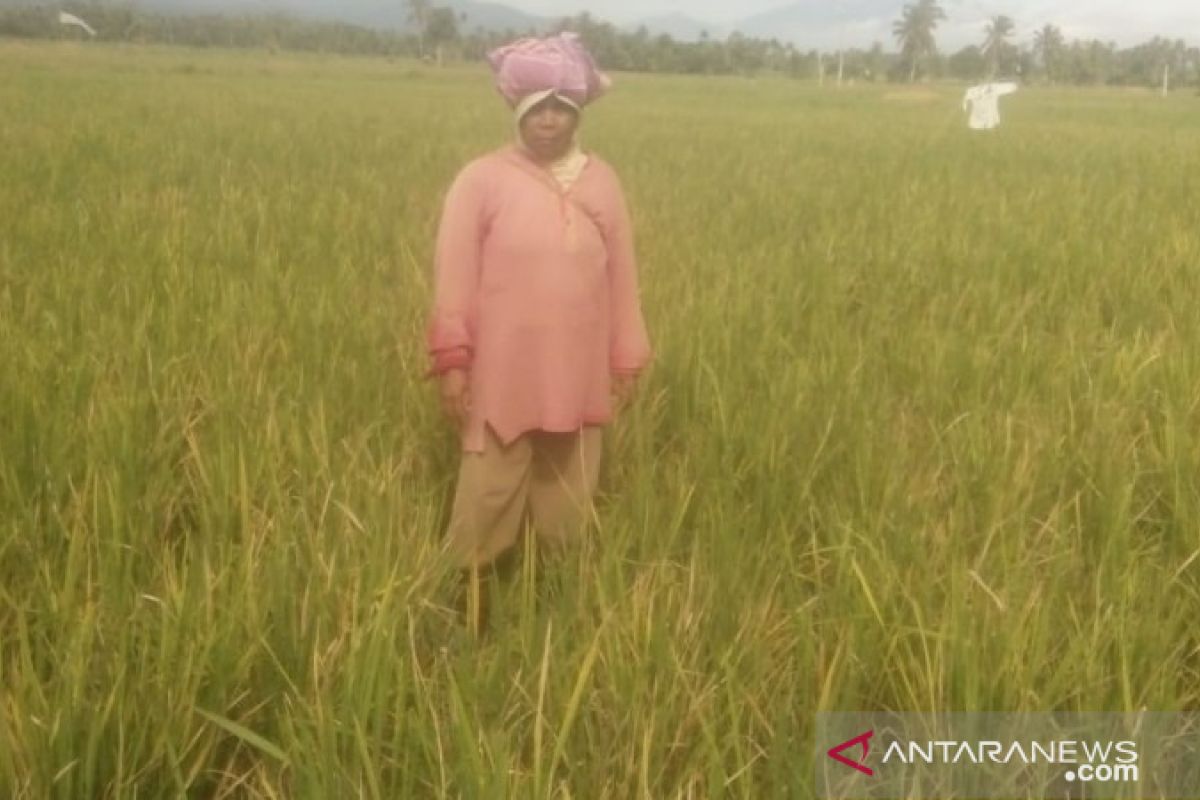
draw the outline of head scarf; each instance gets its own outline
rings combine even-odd
[[[527,113],[544,100],[550,97],[554,97],[571,107],[577,112],[581,111],[580,105],[570,98],[559,93],[554,89],[536,91],[524,96],[515,106],[514,110],[516,121],[519,123]]]
[[[611,84],[610,79],[598,69],[576,33],[564,32],[547,38],[524,38],[491,51],[488,55],[488,61],[494,73],[497,89],[518,114],[518,118],[539,102],[552,94],[580,109],[605,93]]]

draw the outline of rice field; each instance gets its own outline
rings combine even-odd
[[[1181,711],[1200,707],[1200,97],[1133,91],[1026,89],[1002,102],[1003,127],[987,135],[966,130],[958,86],[859,85],[839,90],[791,80],[617,75],[614,91],[585,115],[583,138],[620,172],[634,214],[646,316],[657,358],[634,407],[608,431],[599,513],[588,548],[543,568],[528,554],[501,588],[491,633],[475,642],[454,615],[454,581],[439,555],[458,455],[423,369],[432,243],[442,194],[460,165],[514,135],[482,64],[440,69],[384,60],[0,41],[0,796],[19,798],[717,798],[811,797],[813,719],[820,710]]]

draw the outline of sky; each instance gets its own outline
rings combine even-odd
[[[579,0],[501,0],[504,4],[532,13],[545,16],[557,16],[587,10],[601,17],[621,22],[673,13],[681,13],[701,21],[724,22],[748,16],[787,4],[786,0],[699,0],[596,0],[590,3]]]
[[[1029,32],[1049,22],[1059,25],[1070,38],[1097,38],[1121,41],[1156,35],[1200,41],[1200,0],[942,0],[949,17],[945,31],[975,29],[980,21],[997,14],[1006,14],[1016,19],[1019,34],[1022,29]],[[788,0],[591,0],[500,0],[506,4],[538,15],[555,16],[588,10],[600,17],[620,23],[679,12],[703,22],[722,24],[788,4]],[[898,16],[906,0],[895,0],[893,16]],[[826,0],[836,4],[840,0]]]

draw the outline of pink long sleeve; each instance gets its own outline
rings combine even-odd
[[[651,361],[651,351],[639,297],[637,268],[631,220],[620,182],[613,173],[611,178],[613,186],[613,202],[612,217],[606,235],[609,257],[609,275],[611,314],[610,368],[616,374],[638,374]]]
[[[481,246],[484,227],[484,191],[479,169],[473,163],[461,172],[452,185],[445,200],[436,243],[434,309],[427,332],[427,346],[433,364],[430,375],[452,368],[470,367],[476,344],[477,312]]]
[[[512,145],[471,163],[456,179],[446,199],[437,241],[434,309],[427,335],[434,374],[454,367],[467,369],[471,405],[461,434],[464,452],[482,452],[489,426],[506,444],[529,430],[568,432],[613,421],[612,376],[638,373],[652,357],[638,297],[638,278],[629,216],[615,172],[599,158],[593,156],[570,189],[564,191],[550,172],[538,166]]]

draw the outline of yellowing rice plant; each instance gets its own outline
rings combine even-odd
[[[458,453],[423,374],[432,241],[442,194],[460,165],[512,136],[511,122],[481,66],[440,69],[380,61],[209,51],[0,43],[0,796],[25,798],[162,797],[810,797],[815,713],[843,709],[1046,711],[1196,710],[1200,700],[1200,103],[1192,95],[1031,89],[1006,99],[1003,128],[988,135],[966,131],[956,86],[924,88],[936,102],[891,102],[895,87],[862,85],[840,91],[791,80],[617,76],[614,92],[585,115],[584,139],[619,169],[634,213],[646,316],[658,358],[635,407],[610,430],[599,514],[588,551],[537,575],[532,559],[503,587],[491,635],[473,642],[451,610],[452,583],[438,555]]]

